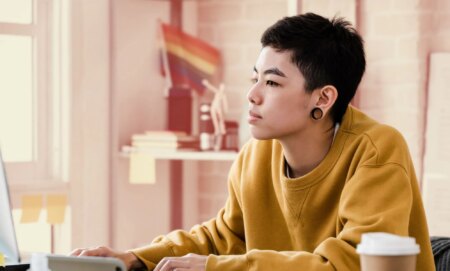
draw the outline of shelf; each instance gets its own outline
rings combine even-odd
[[[234,161],[238,153],[234,151],[206,151],[184,150],[170,150],[150,149],[146,149],[138,148],[130,146],[123,146],[122,149],[121,155],[127,157],[131,154],[130,153],[138,152],[151,154],[155,159],[172,160],[190,160],[213,161]]]

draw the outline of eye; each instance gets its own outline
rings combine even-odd
[[[259,81],[258,80],[255,76],[255,78],[252,78],[250,79],[253,84],[255,84]]]
[[[275,82],[270,80],[267,80],[266,83],[266,85],[273,87],[277,87],[281,85]]]

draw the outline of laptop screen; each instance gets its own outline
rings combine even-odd
[[[9,193],[9,189],[4,165],[0,149],[0,252],[5,256],[5,260],[6,264],[16,264],[20,262],[20,257],[17,243],[11,209],[11,203]]]

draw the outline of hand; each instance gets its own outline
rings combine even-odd
[[[143,263],[131,252],[125,252],[114,250],[108,247],[100,246],[102,247],[92,248],[76,249],[70,253],[70,256],[88,256],[109,257],[113,257],[117,258],[123,262],[128,270],[132,268],[137,268],[144,267]]]
[[[206,268],[207,256],[200,255],[194,254],[188,254],[182,257],[166,257],[161,260],[154,270],[155,271],[188,271],[186,270],[193,271],[204,271]]]

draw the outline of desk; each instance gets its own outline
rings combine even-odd
[[[123,146],[121,154],[127,158],[131,152],[145,152],[151,154],[155,159],[164,160],[170,160],[170,196],[171,200],[170,215],[170,226],[171,230],[179,229],[183,228],[183,160],[210,161],[234,161],[236,158],[238,153],[234,151],[205,151],[183,150],[170,150],[164,151],[138,148],[130,146]]]

